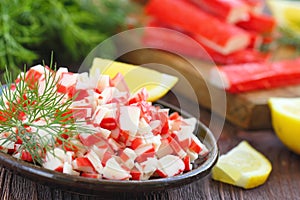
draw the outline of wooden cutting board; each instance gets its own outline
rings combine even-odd
[[[163,51],[150,49],[141,49],[139,50],[132,51],[120,57],[120,60],[133,64],[140,65],[154,63],[150,67],[162,72],[174,75],[170,69],[159,67],[158,63],[166,65],[181,73],[189,81],[196,93],[198,99],[198,103],[203,107],[209,109],[218,114],[225,115],[226,120],[236,125],[245,129],[262,129],[271,128],[271,122],[270,111],[267,102],[270,97],[300,97],[300,85],[292,86],[281,88],[251,92],[239,94],[234,94],[226,93],[225,97],[222,95],[222,91],[206,82],[205,79],[207,77],[212,64],[196,59],[190,59],[188,61],[174,54]],[[293,48],[283,47],[273,52],[273,60],[279,60],[294,57],[295,55]],[[210,92],[213,92],[214,96],[219,96],[222,98],[226,98],[226,115],[221,108],[211,106]],[[184,84],[182,86],[180,80],[174,90],[189,98],[194,98],[185,92]],[[199,70],[203,76],[202,76],[194,70]],[[192,61],[193,66],[188,62]]]

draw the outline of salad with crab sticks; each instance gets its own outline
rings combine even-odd
[[[162,108],[147,100],[148,94],[145,88],[131,95],[123,77],[120,73],[113,77],[101,74],[90,77],[88,73],[73,73],[62,67],[56,70],[46,66],[36,65],[21,73],[15,81],[7,74],[6,85],[2,87],[2,93],[0,99],[0,147],[1,151],[9,154],[18,159],[42,166],[47,169],[73,175],[99,179],[122,180],[147,180],[153,178],[162,178],[174,176],[193,169],[193,162],[200,157],[205,158],[209,153],[207,148],[194,133],[197,121],[195,118],[184,118],[177,112],[171,113],[169,108]]]

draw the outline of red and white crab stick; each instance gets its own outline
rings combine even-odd
[[[168,28],[155,20],[148,23],[148,27],[156,27],[161,28],[156,30],[152,29],[146,29],[143,36],[143,43],[148,46],[159,49],[169,51],[173,53],[177,53],[202,59],[207,60],[211,59],[215,62],[221,64],[232,64],[252,62],[259,62],[266,61],[269,57],[269,53],[263,53],[256,50],[248,48],[237,51],[227,55],[224,55],[206,46],[199,41],[193,41],[193,35],[188,35],[184,36],[183,33],[169,29],[165,29]]]
[[[250,8],[244,1],[240,0],[225,0],[227,1],[221,0],[189,0],[194,3],[206,11],[229,23],[235,23],[239,21],[248,19],[248,12]]]
[[[164,23],[182,30],[194,34],[202,43],[220,53],[225,55],[243,49],[248,46],[250,42],[250,38],[249,34],[245,31],[239,28],[221,21],[217,18],[205,12],[196,6],[188,2],[181,0],[151,0],[146,6],[146,12],[150,15],[156,18],[163,23]]]
[[[210,82],[217,87],[222,88],[229,92],[233,93],[237,93],[250,91],[262,89],[268,89],[277,87],[281,87],[300,83],[300,58],[296,59],[288,60],[274,62],[254,63],[239,64],[223,66],[216,67],[211,70],[210,78]]]

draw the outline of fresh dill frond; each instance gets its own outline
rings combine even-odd
[[[85,127],[74,119],[73,114],[70,108],[73,99],[57,92],[57,85],[58,79],[55,72],[56,66],[51,63],[49,69],[44,66],[44,84],[42,85],[36,81],[34,83],[34,77],[27,76],[25,71],[19,75],[15,82],[12,81],[12,75],[7,71],[5,76],[6,86],[2,85],[2,94],[0,97],[0,146],[6,146],[14,143],[16,150],[14,153],[15,157],[22,158],[25,154],[28,158],[23,159],[38,164],[42,164],[45,157],[46,152],[54,153],[54,148],[60,145],[63,149],[75,147],[72,141],[77,134],[82,132],[87,133],[92,133],[91,129]]]
[[[24,64],[32,65],[36,61],[43,59],[52,51],[61,53],[56,55],[60,60],[67,61],[67,64],[80,62],[94,47],[107,38],[115,34],[126,25],[126,17],[133,7],[133,3],[128,0],[24,0],[0,0],[0,73],[5,72],[5,67],[8,67],[15,77],[21,71]]]

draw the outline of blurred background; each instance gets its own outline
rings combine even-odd
[[[23,69],[24,65],[30,66],[43,61],[47,64],[53,51],[55,61],[61,66],[72,66],[70,70],[76,71],[83,59],[94,47],[107,38],[117,33],[127,29],[135,27],[148,26],[149,19],[154,17],[144,12],[144,7],[148,1],[146,0],[0,0],[0,70],[2,73],[6,66],[11,71],[16,72],[20,69]],[[298,13],[299,11],[299,1],[270,0],[267,2],[263,0],[247,0],[263,7],[257,12],[266,12],[275,15],[270,17],[272,22],[274,16],[278,27],[274,29],[271,33],[263,33],[255,34],[255,39],[259,39],[264,43],[254,46],[261,52],[268,53],[275,50],[276,44],[293,46],[294,49],[300,46],[299,32],[300,22]],[[267,59],[266,54],[254,53],[252,57]],[[225,59],[229,60],[227,54]],[[253,33],[253,29],[248,31]],[[222,55],[217,55],[223,59]],[[241,27],[247,30],[247,27]]]

